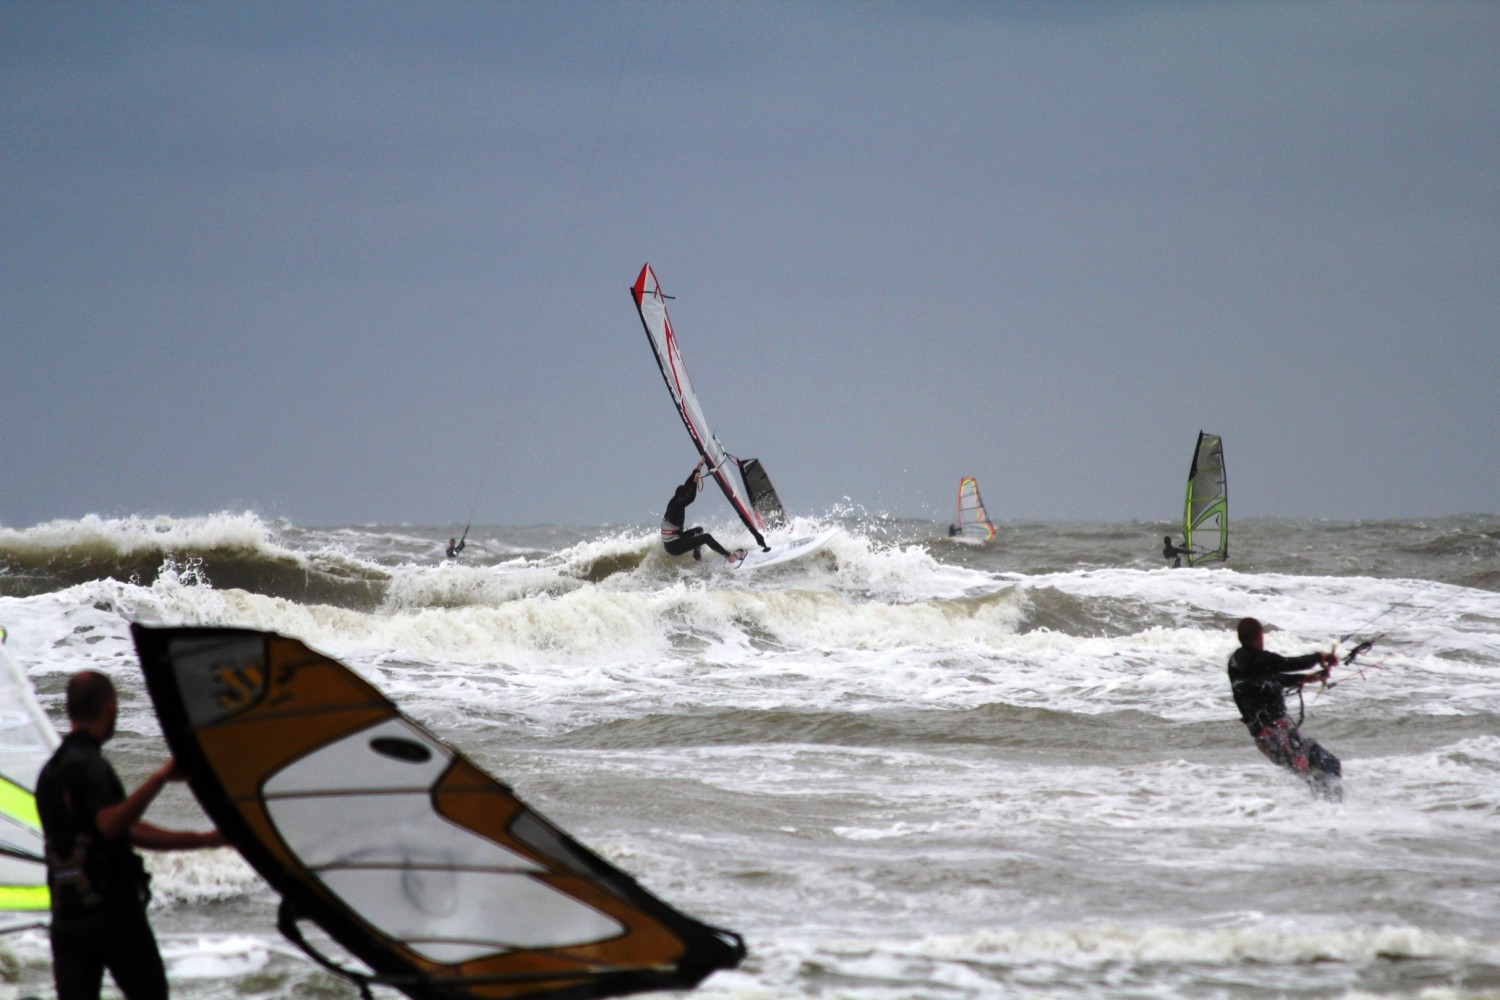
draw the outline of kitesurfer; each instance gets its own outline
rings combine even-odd
[[[1258,748],[1269,760],[1304,778],[1315,796],[1335,801],[1342,800],[1341,761],[1310,738],[1303,736],[1287,714],[1284,692],[1315,681],[1325,682],[1338,657],[1332,652],[1315,652],[1288,658],[1264,650],[1263,626],[1257,619],[1248,617],[1240,620],[1237,631],[1241,646],[1228,659],[1228,672],[1234,701]]]
[[[126,1000],[155,1000],[169,996],[165,970],[147,915],[150,876],[135,849],[172,850],[218,847],[226,842],[218,831],[197,832],[160,828],[141,819],[167,782],[186,779],[174,760],[169,759],[128,796],[101,748],[113,735],[118,712],[117,694],[110,677],[90,670],[74,674],[66,688],[66,710],[73,727],[37,777],[36,802],[43,831],[51,910],[50,934],[54,977],[59,1000],[98,1000],[105,968]]]
[[[1164,544],[1163,555],[1165,559],[1173,560],[1170,568],[1180,568],[1181,564],[1181,556],[1188,554],[1193,550],[1186,546],[1180,548],[1175,546],[1170,536],[1164,536]]]
[[[458,540],[450,537],[446,550],[446,558],[451,559],[455,559],[463,550],[465,546],[465,540]]]
[[[677,487],[666,508],[661,524],[661,538],[666,551],[672,557],[691,551],[695,560],[701,560],[701,547],[707,546],[727,559],[731,559],[731,553],[700,527],[685,529],[686,507],[696,499],[704,460],[700,458],[689,477]]]

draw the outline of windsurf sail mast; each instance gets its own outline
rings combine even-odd
[[[15,929],[11,924],[35,925],[35,917],[50,910],[50,894],[47,886],[42,832],[34,796],[37,774],[59,744],[58,734],[36,700],[28,678],[4,648],[0,646],[0,912],[0,930]],[[5,632],[0,628],[0,642]]]
[[[958,534],[987,541],[996,537],[996,528],[989,518],[980,494],[976,477],[962,477],[958,489]]]
[[[1185,547],[1189,549],[1188,565],[1227,560],[1228,535],[1227,482],[1221,437],[1200,431],[1187,481],[1183,531]]]
[[[707,467],[745,526],[763,549],[767,547],[763,533],[769,527],[762,510],[782,511],[781,505],[759,460],[747,459],[743,466],[753,466],[753,473],[747,473],[741,463],[730,455],[710,428],[697,395],[688,377],[659,283],[648,262],[643,267],[631,290],[634,301],[663,377],[677,410]],[[759,485],[758,496],[746,480],[752,476]],[[740,479],[731,474],[731,466],[741,471]]]
[[[526,805],[513,791],[413,721],[351,669],[291,638],[256,630],[225,628],[149,628],[134,623],[132,631],[147,686],[171,752],[191,776],[189,787],[217,827],[284,899],[279,927],[314,959],[360,984],[391,985],[417,1000],[494,1000],[597,997],[693,986],[715,970],[736,966],[746,952],[738,934],[703,924],[669,906]],[[353,969],[310,947],[296,925],[304,919],[317,925],[370,972]]]

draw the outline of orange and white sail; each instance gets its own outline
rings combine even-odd
[[[390,986],[420,1000],[496,1000],[592,997],[691,987],[716,970],[736,966],[746,952],[739,935],[698,922],[662,901],[528,806],[508,787],[418,724],[348,667],[292,638],[268,632],[229,628],[150,628],[131,627],[147,688],[172,753],[190,775],[189,788],[232,846],[283,896],[279,929],[317,961],[359,983]],[[301,930],[309,920],[365,968],[312,946]]]

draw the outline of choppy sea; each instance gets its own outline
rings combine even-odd
[[[131,788],[166,754],[128,635],[128,622],[252,626],[293,635],[351,665],[426,726],[515,788],[530,804],[682,911],[744,934],[751,953],[740,969],[714,974],[696,993],[719,1000],[1053,997],[1063,998],[1500,997],[1500,515],[1393,521],[1237,520],[1227,565],[1169,570],[1159,552],[1172,523],[1006,523],[989,546],[949,540],[945,524],[843,514],[795,525],[843,529],[822,552],[753,573],[663,555],[651,525],[475,527],[458,562],[441,558],[449,526],[304,527],[244,512],[193,518],[93,518],[0,530],[0,626],[60,729],[65,678],[84,666],[112,674],[123,695],[120,731],[106,751]],[[312,964],[274,930],[276,896],[232,850],[148,855],[156,893],[153,912],[176,998],[356,997],[355,989]],[[1307,689],[1305,730],[1343,759],[1347,800],[1323,803],[1256,753],[1229,700],[1224,663],[1242,615],[1268,624],[1267,648],[1291,654],[1378,635],[1375,647],[1330,690]],[[29,929],[0,938],[0,998],[52,994],[45,932]],[[147,817],[166,826],[207,824],[185,787],[171,786]],[[736,540],[735,526],[709,523],[719,538]]]

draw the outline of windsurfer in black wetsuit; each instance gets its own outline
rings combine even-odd
[[[1164,544],[1163,555],[1165,559],[1173,560],[1170,568],[1179,568],[1181,565],[1181,555],[1189,554],[1192,550],[1185,546],[1180,548],[1175,546],[1170,536],[1164,536]]]
[[[455,559],[464,549],[466,540],[458,540],[450,537],[445,554],[447,559]]]
[[[1259,750],[1273,762],[1303,778],[1317,797],[1341,802],[1343,796],[1340,761],[1315,741],[1300,734],[1299,723],[1292,723],[1287,714],[1284,691],[1327,679],[1329,670],[1338,660],[1333,652],[1316,652],[1289,658],[1263,650],[1263,625],[1255,618],[1244,618],[1237,627],[1241,646],[1228,659],[1228,673],[1235,703]],[[1309,672],[1313,666],[1321,669]]]
[[[700,548],[706,545],[727,559],[732,555],[709,534],[700,527],[685,529],[686,507],[696,499],[704,460],[700,459],[687,480],[677,488],[668,504],[661,523],[661,538],[666,551],[672,557],[691,551],[695,560],[701,560]]]

